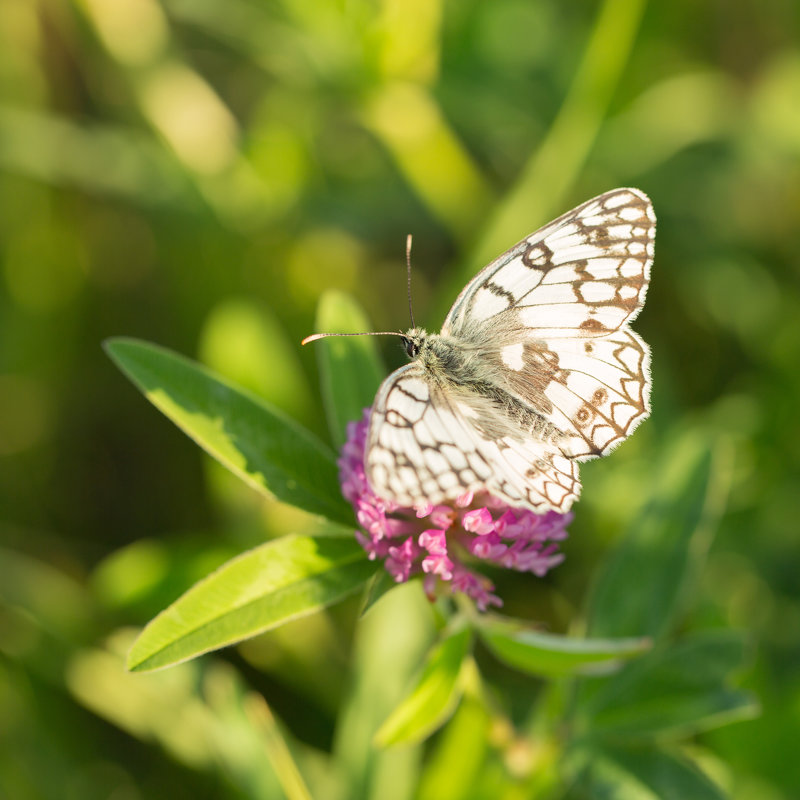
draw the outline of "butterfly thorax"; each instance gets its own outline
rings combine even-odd
[[[469,345],[463,340],[437,334],[430,334],[421,328],[412,328],[404,334],[403,339],[407,355],[418,363],[430,377],[441,382],[453,382],[466,387],[474,383],[486,381],[487,376],[482,375],[479,362]]]
[[[405,351],[424,371],[429,382],[444,391],[452,398],[470,396],[469,403],[479,412],[472,422],[492,439],[505,435],[515,436],[520,430],[544,440],[558,438],[559,432],[544,416],[545,408],[535,395],[531,396],[531,374],[517,376],[526,386],[515,391],[514,381],[509,379],[507,368],[504,378],[497,353],[479,338],[471,339],[427,333],[424,329],[413,328],[404,335]],[[543,370],[537,380],[546,382]],[[532,344],[532,351],[538,349]]]

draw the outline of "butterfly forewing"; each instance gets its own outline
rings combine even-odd
[[[447,318],[445,330],[483,350],[483,359],[496,362],[497,381],[516,397],[538,411],[563,434],[558,444],[566,455],[580,459],[602,456],[627,437],[649,413],[649,347],[626,325],[642,308],[649,281],[655,234],[655,217],[648,197],[636,189],[618,189],[586,202],[528,237],[482,271],[463,291]]]
[[[581,335],[600,335],[616,329],[636,315],[644,302],[653,252],[655,217],[648,198],[636,189],[616,189],[585,203],[520,242],[481,271],[464,289],[447,316],[442,331],[443,335],[465,336],[480,323],[507,312],[516,313],[519,327],[542,336],[558,336],[569,330]]]

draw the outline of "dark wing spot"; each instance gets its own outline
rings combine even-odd
[[[526,266],[530,268],[546,271],[553,267],[553,251],[543,242],[538,242],[523,252],[522,257],[522,263]]]
[[[499,285],[491,281],[487,281],[482,288],[483,288],[489,291],[494,295],[505,299],[510,305],[515,302],[515,298],[513,294]]]
[[[579,275],[579,280],[584,281],[593,280],[593,277],[588,272],[588,260],[583,259],[572,262],[572,266],[577,274]]]
[[[593,318],[583,320],[579,326],[579,328],[589,333],[596,333],[607,332],[609,329],[598,320]]]
[[[604,226],[588,227],[588,237],[590,242],[602,248],[608,248],[612,240],[606,227]]]
[[[603,404],[608,399],[608,394],[606,390],[602,388],[598,388],[593,394],[592,401],[595,406],[599,406]]]

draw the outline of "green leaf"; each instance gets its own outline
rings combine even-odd
[[[353,513],[339,491],[335,454],[307,430],[267,403],[229,385],[197,364],[161,347],[132,339],[112,339],[105,344],[106,350],[118,366],[143,392],[150,401],[209,453],[255,489],[307,511],[346,524],[353,525]]]
[[[469,629],[465,628],[440,641],[429,655],[421,676],[413,689],[394,710],[380,727],[375,736],[376,744],[383,747],[422,741],[444,723],[454,712],[462,693],[460,678],[463,663],[469,648],[471,637]]]
[[[632,525],[624,541],[608,561],[595,586],[589,610],[588,634],[593,637],[609,638],[637,636],[659,637],[669,629],[696,577],[723,509],[729,481],[730,454],[726,448],[719,446],[713,451],[695,438],[686,438],[668,465],[669,469],[659,482],[656,495]]]
[[[607,672],[619,666],[620,662],[640,655],[652,645],[648,638],[624,639],[581,639],[534,631],[519,624],[495,618],[480,619],[478,630],[481,638],[496,657],[513,667],[534,676],[554,676],[571,674]]]
[[[367,613],[374,605],[378,601],[390,590],[397,587],[397,583],[385,569],[378,569],[370,579],[365,588],[360,611],[361,616]]]
[[[743,667],[746,657],[746,648],[741,634],[731,631],[708,631],[692,635],[686,640],[672,647],[662,647],[629,664],[617,674],[604,681],[591,696],[579,695],[579,715],[591,738],[639,741],[645,737],[683,736],[753,716],[758,710],[758,705],[749,693],[731,688],[727,685],[731,673]]]
[[[378,388],[386,373],[378,353],[374,338],[367,336],[349,336],[345,337],[331,337],[312,343],[318,355],[322,396],[331,435],[335,445],[340,446],[346,439],[346,426],[348,422],[361,419],[364,408],[371,406]],[[365,313],[351,296],[339,291],[329,290],[322,297],[318,306],[316,324],[317,331],[339,333],[358,333],[372,330],[369,321]]]
[[[189,590],[147,625],[132,647],[127,660],[128,669],[139,671],[155,669],[177,663],[214,649],[229,645],[324,607],[361,588],[376,569],[355,540],[324,536],[312,537],[290,535],[265,544],[231,560]]]
[[[419,800],[460,800],[473,796],[474,787],[484,773],[486,756],[491,752],[492,719],[484,704],[467,692],[453,717],[437,738],[435,745],[426,763],[418,793]]]
[[[609,800],[725,800],[726,794],[690,761],[681,754],[645,746],[627,749],[607,749],[584,752],[580,758],[583,768],[574,794],[581,797],[602,798]]]

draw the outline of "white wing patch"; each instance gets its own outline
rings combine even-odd
[[[495,286],[492,285],[491,288],[485,286],[478,289],[474,300],[475,312],[485,318],[488,318],[500,313],[508,308],[510,304],[508,298],[503,294],[498,292]]]
[[[525,365],[524,358],[524,342],[516,342],[512,344],[504,346],[501,351],[501,360],[507,367],[515,371],[519,371],[523,369]]]
[[[594,307],[585,302],[564,303],[558,304],[547,304],[539,306],[527,306],[520,309],[519,320],[524,327],[537,333],[541,337],[554,337],[563,336],[566,331],[575,331],[576,335],[591,336],[618,329],[623,323],[627,315],[624,308],[612,303],[601,303]]]

